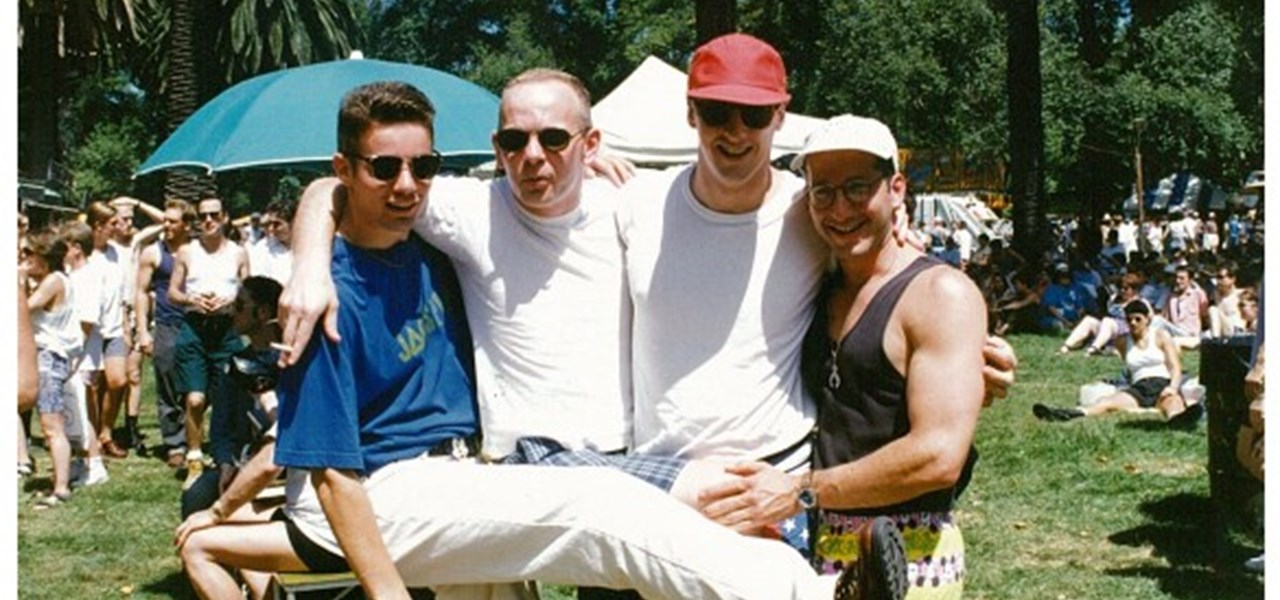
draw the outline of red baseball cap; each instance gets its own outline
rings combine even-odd
[[[766,106],[787,103],[791,97],[787,92],[786,73],[782,58],[774,48],[764,41],[746,34],[734,33],[715,38],[698,48],[691,59],[688,80],[688,98],[714,100],[752,106]]]

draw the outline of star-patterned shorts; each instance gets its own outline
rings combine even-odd
[[[887,515],[901,528],[905,544],[909,588],[906,599],[913,600],[959,599],[962,595],[965,573],[964,544],[960,529],[956,527],[949,512],[932,513],[923,512]],[[821,511],[818,516],[815,550],[819,572],[825,574],[839,574],[846,564],[858,559],[859,544],[856,532],[862,524],[873,517],[844,515]]]

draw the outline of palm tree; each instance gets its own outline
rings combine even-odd
[[[359,33],[351,0],[222,0],[216,3],[187,0],[141,0],[152,52],[146,54],[159,91],[166,97],[169,129],[176,129],[206,100],[234,83],[264,72],[348,56]],[[173,170],[168,172],[166,195],[193,200],[217,193],[212,177]],[[196,48],[210,49],[197,55]]]
[[[58,138],[58,102],[49,100],[63,97],[61,90],[70,74],[110,66],[119,55],[119,49],[134,39],[135,18],[132,0],[23,0],[19,4],[19,69],[20,75],[19,116],[21,137],[19,141],[21,168],[28,175],[43,179],[51,163],[60,157]]]

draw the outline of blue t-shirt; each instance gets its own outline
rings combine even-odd
[[[367,475],[392,462],[417,456],[445,439],[475,435],[478,427],[470,365],[470,343],[456,279],[448,260],[438,251],[415,237],[385,250],[367,250],[335,239],[332,273],[340,304],[338,316],[341,343],[332,343],[318,328],[297,366],[283,371],[279,385],[279,435],[275,463],[285,467],[349,469]]]
[[[1041,301],[1041,306],[1045,311],[1041,318],[1041,326],[1050,327],[1059,321],[1048,312],[1048,308],[1055,308],[1060,310],[1063,318],[1067,321],[1073,323],[1080,318],[1084,304],[1083,292],[1075,284],[1061,285],[1053,283],[1046,288]]]

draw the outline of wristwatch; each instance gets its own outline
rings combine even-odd
[[[812,488],[813,471],[809,471],[804,477],[803,482],[797,496],[797,500],[802,509],[807,511],[818,508],[818,499],[817,492]]]

